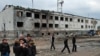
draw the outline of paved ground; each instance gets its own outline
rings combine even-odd
[[[54,50],[50,51],[50,44],[49,46],[50,42],[51,41],[45,40],[35,40],[35,41],[37,48],[37,54],[38,52],[37,56],[100,56],[100,40],[99,42],[100,38],[90,38],[86,39],[78,39],[77,41],[77,45],[78,49],[77,47],[78,51],[73,53],[72,54],[72,51],[70,55],[67,51],[67,49],[63,52],[65,53],[61,53],[61,51],[63,47],[63,41],[62,40],[60,41],[56,41],[55,46],[56,46],[56,50]],[[69,43],[70,51],[72,48],[71,39],[70,41],[69,39]],[[11,51],[11,56],[15,56],[14,55]],[[12,51],[12,46],[11,49]]]

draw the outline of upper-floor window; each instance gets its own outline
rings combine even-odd
[[[50,16],[50,20],[53,20],[53,16]]]
[[[78,19],[78,22],[80,22],[80,19]]]
[[[63,21],[65,19],[62,17],[60,17],[60,20]]]
[[[46,15],[42,15],[42,19],[46,19],[48,17]]]
[[[55,16],[55,20],[58,20],[58,16]]]
[[[65,21],[68,21],[68,18],[66,16]]]
[[[17,11],[17,15],[18,17],[22,17],[23,16],[23,12],[21,11]]]
[[[82,18],[81,22],[83,23],[84,22]]]
[[[26,12],[26,17],[32,17],[32,13],[30,12]]]
[[[70,22],[74,21],[72,20],[74,19],[70,18]]]
[[[37,13],[35,13],[34,16],[34,18],[39,19],[40,17],[41,16]]]

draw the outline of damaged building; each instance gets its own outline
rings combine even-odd
[[[33,36],[46,36],[50,35],[54,33],[57,35],[65,34],[69,34],[73,32],[78,32],[84,34],[86,34],[87,31],[92,30],[97,30],[97,25],[96,27],[97,21],[97,20],[93,18],[91,18],[80,16],[75,15],[71,14],[65,13],[56,12],[47,10],[41,10],[35,9],[25,8],[20,6],[6,5],[2,11],[0,13],[0,36],[3,37],[3,36],[8,37],[18,37],[19,34],[23,34],[26,35],[28,33],[32,35]]]

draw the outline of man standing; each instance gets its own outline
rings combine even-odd
[[[52,47],[55,51],[55,45],[54,44],[55,40],[54,33],[51,38],[51,48],[50,48],[52,51]]]
[[[68,49],[68,53],[70,53],[70,50],[68,44],[68,40],[67,37],[64,41],[64,47],[61,52],[63,52],[65,49],[66,47]]]
[[[72,47],[72,52],[77,52],[76,40],[76,36],[75,35],[72,39],[73,49]]]

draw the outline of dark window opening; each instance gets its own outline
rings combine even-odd
[[[49,27],[52,28],[53,28],[53,24],[49,24]]]
[[[42,19],[46,19],[46,15],[42,15]]]
[[[81,25],[81,28],[83,28],[83,25]]]
[[[58,20],[58,16],[55,16],[55,20]]]
[[[34,14],[34,17],[39,19],[40,18],[39,14]]]
[[[23,16],[23,12],[19,11],[17,11],[17,15],[18,17],[22,17]]]
[[[50,19],[53,20],[53,16],[50,16]]]
[[[42,37],[44,34],[45,33],[42,33]]]
[[[50,35],[50,33],[47,34]]]
[[[68,18],[65,18],[65,21],[68,21]]]
[[[17,27],[23,27],[23,22],[17,22]]]
[[[40,23],[34,23],[34,27],[37,28],[41,27],[40,26]]]
[[[68,28],[68,25],[66,23],[65,28]]]
[[[80,19],[78,19],[78,22],[80,22]]]
[[[71,17],[70,19],[71,23],[73,21]]]
[[[80,21],[83,23],[83,20]]]
[[[32,13],[28,12],[26,14],[27,17],[32,17]]]
[[[47,27],[47,24],[46,23],[42,23],[42,27],[45,28]]]
[[[62,17],[59,19],[62,21],[65,19]]]
[[[60,26],[57,24],[55,24],[55,28],[58,28]]]

